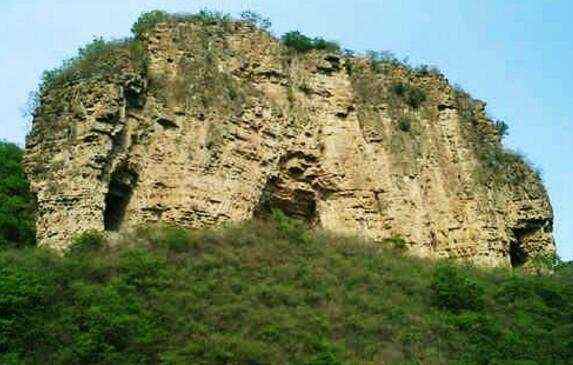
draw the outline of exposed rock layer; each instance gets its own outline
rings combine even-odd
[[[397,234],[405,238],[414,252],[423,255],[464,258],[485,265],[520,265],[540,253],[554,252],[551,205],[537,175],[523,163],[513,161],[510,169],[503,170],[502,176],[490,174],[482,155],[490,150],[500,151],[500,137],[491,121],[485,117],[484,104],[462,96],[441,75],[413,71],[397,66],[380,73],[365,59],[315,52],[304,55],[291,55],[271,36],[245,24],[233,23],[228,27],[189,24],[161,24],[144,40],[150,63],[145,76],[126,72],[113,79],[85,81],[47,92],[42,99],[41,112],[57,101],[67,106],[51,113],[38,113],[28,140],[26,166],[39,202],[38,236],[41,244],[62,249],[76,232],[91,229],[114,231],[143,223],[168,222],[195,227],[245,220],[276,208],[332,231],[366,236],[380,242]],[[409,105],[400,91],[391,88],[398,83],[424,91],[426,98],[419,107]]]

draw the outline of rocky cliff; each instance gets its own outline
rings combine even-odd
[[[206,23],[190,21],[162,22],[138,37],[140,64],[124,60],[110,74],[62,83],[44,88],[27,143],[26,167],[39,203],[38,232],[40,244],[63,249],[72,235],[87,229],[115,231],[153,222],[168,222],[195,228],[267,215],[274,207],[323,228],[344,234],[359,234],[382,244],[389,237],[403,236],[414,253],[421,255],[464,258],[483,265],[521,265],[540,253],[554,252],[551,205],[538,175],[518,157],[502,148],[499,128],[485,115],[485,105],[450,85],[441,74],[423,69],[414,70],[398,63],[317,50],[303,53],[290,50],[266,32],[244,22]],[[133,51],[127,50],[124,57],[133,59]]]

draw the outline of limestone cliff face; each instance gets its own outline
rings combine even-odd
[[[148,60],[146,73],[136,73],[128,69],[112,78],[82,81],[46,92],[27,142],[26,166],[39,203],[38,236],[42,245],[63,249],[72,235],[87,229],[114,231],[152,222],[170,222],[194,228],[250,219],[275,207],[331,231],[362,235],[378,242],[400,234],[416,254],[440,257],[456,257],[487,265],[521,265],[539,253],[554,252],[551,203],[537,175],[517,158],[502,149],[496,127],[486,118],[483,104],[452,88],[444,77],[431,72],[414,72],[398,65],[385,65],[383,71],[366,59],[315,51],[302,55],[290,54],[277,40],[246,23],[204,26],[192,23],[160,24],[143,41]],[[409,89],[423,92],[425,99],[409,101]]]

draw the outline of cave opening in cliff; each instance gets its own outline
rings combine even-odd
[[[289,189],[285,183],[276,177],[269,179],[261,195],[259,203],[254,212],[254,217],[262,219],[267,219],[272,216],[273,210],[279,210],[289,217],[305,221],[309,225],[314,226],[318,221],[317,209],[315,195],[312,190],[300,189]]]
[[[527,260],[527,253],[524,248],[522,240],[523,236],[519,234],[515,234],[516,238],[510,243],[509,252],[510,261],[512,267],[518,267],[523,265]]]
[[[124,220],[127,208],[133,194],[134,189],[138,179],[138,176],[135,172],[128,168],[123,167],[115,170],[112,174],[110,180],[108,192],[105,197],[104,226],[106,231],[119,231]]]

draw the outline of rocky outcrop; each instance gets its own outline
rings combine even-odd
[[[39,202],[38,233],[41,244],[62,250],[75,233],[89,229],[115,231],[150,222],[170,222],[194,228],[249,219],[275,208],[329,230],[345,234],[359,234],[381,243],[397,234],[405,238],[414,253],[427,256],[463,258],[484,265],[522,265],[539,253],[554,252],[551,205],[536,173],[501,147],[500,137],[491,121],[486,118],[483,104],[452,88],[443,76],[395,65],[377,71],[375,61],[317,51],[295,55],[266,33],[239,21],[224,26],[187,23],[160,24],[143,39],[149,66],[144,74],[126,71],[114,78],[83,81],[45,92],[27,142],[26,167]]]

